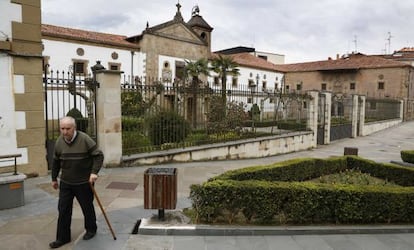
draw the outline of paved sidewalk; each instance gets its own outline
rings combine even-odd
[[[299,227],[268,227],[266,232],[262,227],[236,227],[220,228],[209,226],[197,226],[197,228],[184,228],[187,233],[182,230],[183,224],[169,225],[162,224],[149,235],[139,234],[131,234],[137,220],[149,218],[157,214],[157,210],[143,210],[143,181],[144,171],[149,167],[173,167],[178,169],[178,194],[177,211],[191,206],[188,196],[190,185],[203,182],[211,177],[229,170],[253,165],[270,163],[300,157],[324,157],[343,155],[344,147],[358,147],[360,156],[380,162],[401,161],[400,151],[404,149],[414,149],[414,122],[409,122],[369,136],[337,141],[329,145],[320,146],[316,149],[258,159],[181,163],[164,165],[123,168],[103,169],[96,185],[97,192],[116,234],[117,240],[113,239],[99,208],[95,201],[98,218],[98,235],[89,241],[82,240],[83,230],[83,218],[78,204],[75,202],[72,225],[72,242],[59,249],[174,249],[178,250],[199,249],[327,249],[414,249],[414,225],[399,226]],[[0,211],[0,249],[48,249],[48,243],[55,239],[57,212],[57,192],[50,187],[50,176],[29,179],[25,181],[25,206]],[[146,228],[144,219],[141,229]],[[174,227],[179,228],[175,232],[171,231]]]

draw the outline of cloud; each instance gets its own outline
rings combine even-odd
[[[260,0],[256,1],[238,0],[213,0],[200,2],[180,0],[182,17],[186,20],[190,20],[192,7],[198,3],[200,10],[200,15],[214,28],[212,36],[212,50],[218,50],[236,46],[252,46],[258,50],[280,54],[285,54],[287,62],[296,62],[316,60],[323,60],[330,56],[352,52],[356,49],[362,53],[373,54],[385,53],[387,49],[397,50],[407,46],[414,47],[414,34],[410,27],[414,20],[412,13],[414,6],[414,1],[386,0],[321,0],[317,1],[301,0]],[[42,4],[42,17],[44,23],[111,33],[129,36],[139,34],[144,30],[147,22],[152,26],[171,20],[175,14],[177,1],[153,0],[148,2],[129,0],[121,0],[103,3],[96,0],[72,0],[69,5],[67,1],[59,0],[44,0]],[[392,34],[391,45],[387,44],[388,31]]]

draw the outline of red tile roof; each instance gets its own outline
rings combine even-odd
[[[58,38],[95,43],[116,46],[124,47],[128,48],[139,49],[139,45],[126,41],[126,36],[95,32],[91,31],[76,29],[57,26],[45,24],[42,24],[42,36]]]
[[[246,52],[247,53],[238,53],[229,55],[225,55],[223,56],[228,56],[233,58],[233,59],[238,65],[253,68],[272,71],[279,71],[276,67],[276,65],[261,58],[255,56]],[[212,53],[212,58],[216,57],[219,54],[215,53]]]
[[[354,54],[347,57],[342,57],[338,59],[334,60],[317,61],[313,62],[290,64],[276,65],[276,68],[282,71],[287,72],[296,72],[317,71],[340,70],[353,70],[373,68],[381,68],[404,67],[410,67],[409,65],[399,62],[393,60],[385,59],[381,57],[377,56],[369,56],[361,54]]]
[[[414,52],[414,47],[405,47],[400,50],[397,52]]]

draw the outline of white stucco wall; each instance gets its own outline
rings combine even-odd
[[[21,153],[22,157],[17,159],[19,164],[27,163],[27,148],[17,148],[17,144],[16,129],[25,129],[26,124],[24,112],[15,112],[15,108],[14,93],[24,93],[24,79],[22,76],[14,75],[12,69],[13,61],[12,57],[5,53],[0,53],[0,133],[0,155],[16,154]],[[12,41],[11,21],[21,22],[21,6],[17,4],[13,4],[8,1],[0,1],[0,7],[2,18],[0,18],[0,41],[4,41],[8,39]],[[14,162],[0,162],[0,166],[9,166],[14,164]]]
[[[0,3],[1,16],[0,21],[0,41],[4,41],[7,37],[12,40],[11,21],[21,22],[22,18],[22,16],[21,5],[10,3],[10,1],[6,1],[2,0]]]
[[[49,60],[49,66],[51,70],[67,71],[71,69],[73,64],[73,60],[82,60],[87,61],[88,67],[88,73],[92,74],[90,67],[94,66],[98,60],[102,62],[100,63],[107,69],[109,69],[109,63],[121,64],[120,71],[124,71],[125,78],[121,76],[121,83],[124,79],[130,82],[131,70],[132,70],[131,65],[133,59],[133,76],[143,76],[144,74],[145,54],[135,51],[133,56],[131,53],[132,50],[126,49],[112,48],[100,46],[95,46],[65,41],[57,41],[45,39],[42,39],[44,46],[43,56],[51,58]],[[77,55],[77,49],[81,47],[84,51],[84,55],[82,56]],[[114,60],[111,56],[114,51],[118,54],[118,58]]]
[[[252,96],[244,96],[237,99],[238,102],[242,102],[246,104],[245,109],[250,110],[253,104],[257,103],[265,113],[274,111],[274,103],[270,103],[270,101],[265,94],[266,92],[273,93],[276,88],[280,90],[281,88],[283,73],[272,71],[245,67],[239,66],[238,84],[236,88],[238,88],[245,91],[250,91],[254,92]],[[208,79],[210,86],[220,89],[222,84],[215,86],[214,83],[214,77],[218,75],[212,72],[211,75]],[[229,75],[227,79],[226,85],[228,90],[235,89],[232,85],[232,80],[233,76]],[[252,88],[249,85],[249,80],[253,80],[256,86]],[[248,104],[248,98],[253,96],[253,102]],[[265,89],[262,82],[266,81],[266,87]],[[259,76],[258,85],[257,84],[257,76]],[[254,94],[258,92],[260,94]],[[261,102],[263,102],[263,108]]]

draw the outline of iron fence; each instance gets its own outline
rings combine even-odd
[[[398,100],[390,99],[381,99],[368,98],[366,99],[365,112],[365,122],[368,122],[384,120],[400,118],[401,104],[402,103]]]
[[[95,104],[96,100],[96,91],[93,79],[67,71],[56,71],[50,70],[50,72],[45,71],[43,82],[45,106],[45,114],[46,142],[48,166],[51,167],[52,160],[55,142],[60,133],[59,128],[59,119],[65,116],[69,115],[75,118],[78,131],[79,130],[88,133],[93,139],[97,140],[96,117],[96,108]]]
[[[137,84],[121,84],[123,149],[124,155],[205,144],[276,134],[280,134],[295,130],[306,130],[307,112],[310,96],[300,93],[283,93],[275,91],[259,91],[248,86],[234,86],[225,90],[213,84],[203,83],[193,84],[176,81],[168,84],[163,84],[155,79],[141,79]]]

